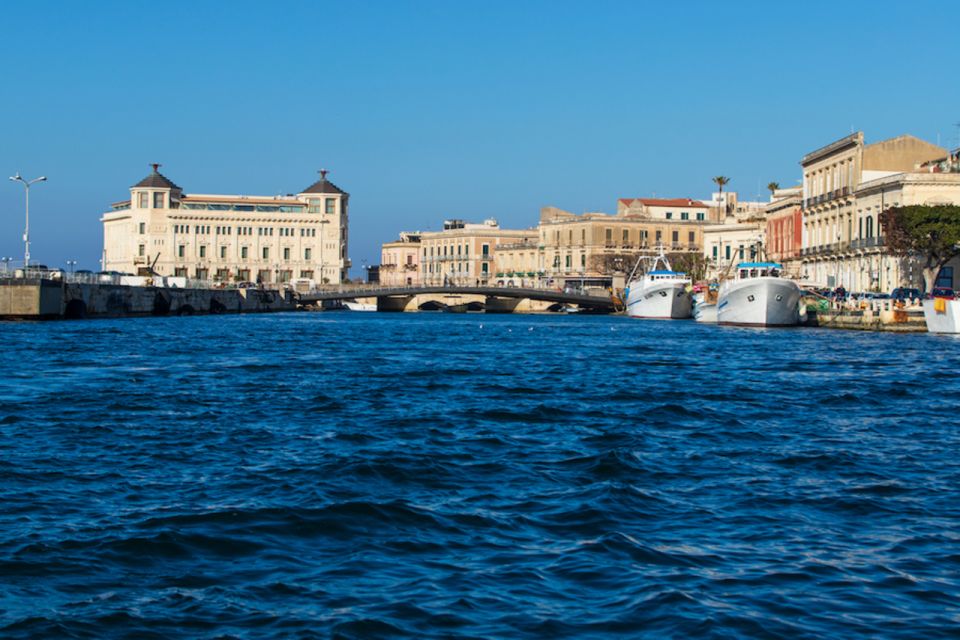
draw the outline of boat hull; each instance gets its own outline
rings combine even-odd
[[[722,325],[767,327],[782,326],[796,326],[799,322],[799,302],[802,291],[794,281],[775,277],[760,277],[723,282],[717,306],[717,322]]]
[[[692,303],[692,295],[688,288],[688,282],[655,282],[644,286],[638,284],[631,287],[627,299],[627,313],[630,317],[656,319],[685,319],[691,317]]]
[[[922,305],[927,328],[930,333],[947,334],[953,334],[960,333],[960,300],[944,300],[940,301],[933,299],[923,301]]]
[[[696,322],[707,323],[717,323],[718,319],[717,314],[717,304],[703,303],[699,302],[694,305],[693,312],[693,317]]]

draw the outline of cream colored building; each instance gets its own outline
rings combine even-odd
[[[536,230],[517,230],[501,229],[496,220],[488,219],[481,223],[466,223],[461,220],[446,220],[442,231],[421,233],[420,273],[421,283],[425,285],[448,285],[471,286],[495,284],[495,258],[498,245],[537,240]]]
[[[921,164],[947,156],[946,150],[908,135],[904,135],[871,144],[865,144],[863,132],[856,132],[808,154],[801,161],[803,172],[803,236],[801,253],[802,275],[811,284],[830,287],[844,286],[848,291],[886,291],[909,282],[910,275],[898,270],[888,271],[885,266],[870,270],[866,265],[878,263],[885,252],[882,245],[876,207],[866,212],[858,201],[860,186],[885,178],[918,170]],[[895,206],[892,194],[883,194],[883,206]],[[871,274],[865,279],[861,270],[866,268]]]
[[[384,286],[417,286],[421,284],[420,262],[421,248],[421,234],[417,232],[401,232],[398,240],[382,244],[379,272],[380,284]]]
[[[745,261],[757,261],[763,259],[763,249],[765,238],[765,222],[761,219],[738,221],[731,216],[724,223],[708,225],[703,230],[704,254],[707,260],[706,279],[716,279],[733,274],[737,263]]]
[[[495,284],[523,287],[539,287],[541,277],[544,273],[543,253],[539,245],[538,236],[534,235],[515,242],[510,242],[497,245],[495,255]]]
[[[655,199],[619,199],[618,214],[588,213],[578,215],[553,207],[544,207],[541,211],[539,230],[542,259],[540,269],[550,285],[570,284],[587,279],[594,285],[608,286],[614,273],[630,272],[642,251],[650,252],[661,244],[670,253],[701,253],[703,245],[703,230],[708,222],[708,208],[700,202],[688,199],[659,200]]]
[[[258,282],[269,286],[300,279],[336,284],[346,279],[350,263],[347,256],[348,236],[348,194],[329,181],[324,170],[319,180],[296,195],[262,196],[184,194],[181,188],[159,172],[156,163],[151,174],[130,188],[130,199],[115,203],[101,218],[104,230],[103,269],[141,275],[159,274],[225,282]]]
[[[816,263],[828,277],[832,273],[835,281],[850,291],[880,291],[889,293],[894,288],[903,286],[924,289],[925,285],[920,264],[916,259],[906,259],[892,256],[885,250],[879,214],[891,207],[917,205],[960,205],[960,173],[933,173],[925,171],[911,171],[877,178],[860,184],[855,193],[855,209],[853,227],[853,240],[843,245],[839,251],[835,251],[836,261],[832,266],[826,259]],[[955,259],[941,270],[937,285],[952,287],[960,282],[960,259]]]

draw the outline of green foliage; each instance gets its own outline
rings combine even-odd
[[[960,205],[912,205],[901,207],[895,207],[881,213],[880,220],[885,238],[885,244],[894,255],[903,256],[919,256],[924,262],[924,268],[938,268],[960,253]]]
[[[777,190],[781,188],[778,182],[769,182],[767,186],[768,190],[772,193]]]
[[[728,184],[732,180],[728,177],[720,175],[715,177],[711,179],[719,188],[722,193],[722,191],[724,186]]]
[[[674,270],[686,273],[695,282],[701,281],[705,279],[707,263],[707,259],[702,253],[694,252],[685,252],[670,254],[669,259]]]

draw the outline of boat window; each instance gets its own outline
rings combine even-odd
[[[740,278],[746,278],[747,276],[747,270],[745,269],[741,269],[740,272]]]
[[[750,278],[757,277],[757,268],[756,270],[755,268],[750,270]]]
[[[768,270],[766,269],[762,269],[760,273],[760,275],[764,277],[768,275]]]
[[[770,275],[773,277],[779,277],[780,275],[780,273],[778,269],[775,268],[770,271]]]

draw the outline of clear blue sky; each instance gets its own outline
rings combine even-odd
[[[960,109],[957,50],[960,10],[958,2],[812,2],[802,3],[478,1],[194,2],[25,2],[4,4],[0,26],[0,171],[50,178],[32,191],[32,257],[52,266],[77,258],[83,267],[96,269],[102,242],[100,214],[156,163],[188,192],[266,194],[295,192],[310,184],[321,166],[331,170],[330,178],[352,194],[350,254],[356,267],[379,260],[379,244],[403,230],[436,229],[444,218],[498,218],[504,226],[535,226],[540,206],[550,204],[574,211],[614,211],[619,196],[707,197],[715,174],[732,176],[731,188],[752,197],[772,179],[789,186],[799,180],[799,157],[858,128],[872,141],[906,132],[956,147]],[[22,257],[23,196],[21,187],[5,180],[0,191],[0,256]]]

